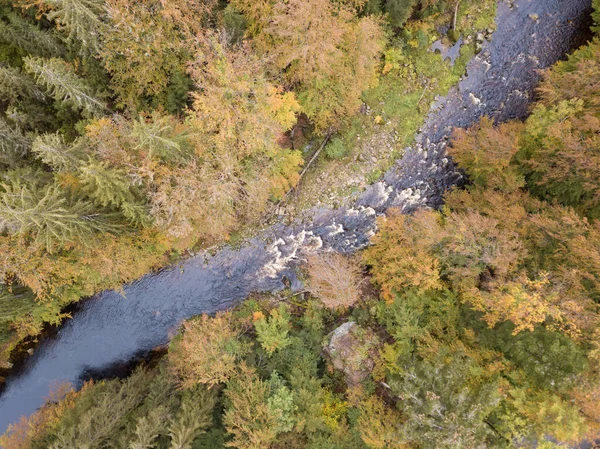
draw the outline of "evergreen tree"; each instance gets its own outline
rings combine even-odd
[[[134,435],[127,446],[128,449],[150,449],[154,447],[157,439],[166,429],[166,422],[169,416],[169,410],[163,405],[159,405],[154,408],[146,415],[137,419]]]
[[[177,23],[171,18],[164,17],[164,10],[176,2],[153,0],[141,2],[134,0],[108,0],[106,5],[109,22],[107,30],[103,37],[103,43],[101,54],[105,67],[111,75],[111,86],[118,96],[118,106],[127,106],[133,109],[141,108],[149,97],[164,94],[168,87],[170,80],[175,74],[185,72],[185,61],[193,44],[184,42],[181,32],[177,28]],[[187,18],[191,22],[197,18]],[[175,7],[172,13],[176,14]]]
[[[48,20],[54,21],[59,25],[59,29],[64,29],[67,34],[67,40],[70,42],[76,42],[82,45],[82,48],[95,54],[99,49],[102,32],[103,24],[101,19],[104,12],[104,0],[38,0],[34,2],[40,9],[44,11]]]
[[[83,146],[84,142],[79,140],[70,145],[66,144],[62,135],[57,132],[52,134],[46,134],[36,137],[32,146],[32,151],[38,159],[52,168],[54,172],[71,171],[77,169],[85,152]]]
[[[37,25],[31,23],[21,16],[11,11],[2,16],[8,21],[0,21],[0,41],[21,50],[30,55],[34,55],[44,57],[54,57],[62,55],[65,50],[63,45],[57,38],[53,32],[40,29]]]
[[[123,215],[135,226],[150,226],[151,220],[145,207],[133,192],[133,188],[126,171],[122,169],[112,168],[106,163],[90,158],[87,163],[80,166],[78,173],[82,192],[92,198],[96,205],[104,207],[109,207],[120,210]]]
[[[89,242],[95,232],[115,232],[118,228],[108,220],[107,216],[97,212],[91,204],[81,201],[71,202],[65,197],[63,189],[56,185],[49,185],[41,188],[14,182],[1,184],[3,190],[0,194],[0,229],[11,234],[30,235],[39,244],[51,251],[58,245],[77,240],[83,243]]]
[[[393,26],[398,27],[402,27],[410,16],[414,8],[420,0],[386,0],[384,4],[384,10],[388,15],[388,19]]]
[[[497,386],[492,383],[481,385],[472,376],[477,370],[472,360],[467,359],[458,354],[443,354],[443,350],[437,354],[435,362],[417,361],[406,367],[404,374],[388,379],[392,390],[401,400],[398,405],[406,417],[402,430],[406,441],[416,442],[421,449],[461,449],[483,445],[493,437],[493,433],[485,421],[490,412],[496,407],[499,401]],[[445,356],[449,361],[444,360]]]
[[[137,142],[136,148],[145,152],[151,157],[157,157],[165,160],[180,161],[188,156],[191,149],[189,142],[190,133],[179,125],[180,129],[176,129],[178,124],[176,120],[172,117],[155,114],[148,120],[142,117],[138,118],[134,123],[132,128],[131,135]]]
[[[108,207],[112,206],[118,208],[124,203],[133,201],[133,196],[130,190],[130,185],[126,172],[122,169],[117,169],[109,167],[107,163],[98,161],[90,158],[87,163],[83,164],[79,170],[79,176],[83,191],[92,198],[99,206]]]
[[[216,402],[216,396],[213,390],[208,390],[204,387],[196,387],[196,388],[184,394],[179,410],[169,427],[168,432],[171,439],[170,449],[190,449],[193,441],[198,435],[204,432],[212,423],[212,412]]]
[[[45,87],[48,92],[55,100],[69,104],[78,109],[83,109],[86,114],[91,115],[97,115],[106,111],[107,107],[101,100],[95,97],[93,88],[82,78],[76,74],[72,66],[60,59],[55,58],[47,59],[32,57],[25,57],[23,60],[26,69],[33,74],[38,84]]]
[[[242,363],[239,374],[228,382],[225,392],[226,402],[226,410],[224,416],[224,424],[227,430],[233,435],[233,440],[227,445],[242,449],[262,449],[269,446],[277,436],[278,418],[278,413],[269,406],[268,402],[271,391],[270,384],[260,379],[252,369]]]
[[[0,65],[0,99],[13,103],[20,99],[29,100],[42,100],[46,97],[44,94],[35,83],[33,79],[27,75],[23,73],[17,68]]]
[[[31,142],[29,138],[24,135],[18,130],[13,128],[0,116],[0,163],[10,167],[14,167],[18,165],[22,162],[22,159],[29,150],[31,146]]]
[[[99,388],[91,392],[90,400],[84,400],[78,403],[61,422],[62,426],[56,434],[55,439],[48,447],[52,449],[95,448],[107,447],[106,443],[112,439],[118,433],[132,411],[136,409],[143,401],[148,392],[151,383],[152,373],[139,368],[124,381],[117,379],[101,384]]]
[[[14,320],[19,317],[26,316],[36,309],[36,304],[32,290],[17,286],[10,286],[0,283],[0,346],[10,339],[11,335],[10,331]]]
[[[290,316],[286,307],[282,306],[277,309],[272,310],[268,319],[260,312],[256,313],[254,325],[257,333],[257,339],[268,354],[272,355],[275,351],[283,349],[291,343],[288,335],[290,328]]]

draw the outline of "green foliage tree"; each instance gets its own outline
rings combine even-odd
[[[89,394],[80,401],[64,419],[61,426],[49,447],[53,449],[63,449],[79,447],[86,448],[95,448],[100,447],[111,439],[125,422],[129,414],[142,403],[148,393],[151,377],[150,372],[139,369],[122,383],[118,379],[106,382],[98,388],[89,390]]]
[[[56,22],[60,27],[65,29],[68,41],[77,41],[84,49],[89,50],[92,54],[96,54],[100,47],[100,41],[103,30],[102,16],[105,12],[104,6],[105,4],[104,0],[41,0],[36,4],[43,9],[48,20]]]
[[[44,57],[54,57],[61,56],[65,51],[64,46],[53,32],[42,29],[15,12],[11,11],[2,16],[8,21],[0,21],[0,41],[15,47],[29,55],[34,55]]]
[[[290,316],[286,307],[283,305],[278,308],[271,310],[267,318],[260,311],[255,315],[254,326],[257,333],[257,339],[267,354],[271,355],[276,351],[281,350],[290,344],[290,340],[288,336],[290,328]]]
[[[599,24],[600,26],[600,1],[598,0],[593,0],[592,3],[593,8],[592,17],[594,21],[594,26],[593,31],[597,33],[600,31]]]
[[[70,145],[66,144],[62,135],[58,133],[53,133],[37,136],[32,145],[32,152],[45,164],[51,167],[56,172],[73,171],[77,169],[80,164],[85,153],[85,149],[81,140],[77,141]]]
[[[190,56],[183,37],[173,17],[165,17],[164,11],[172,2],[151,1],[143,2],[128,0],[110,0],[106,2],[107,27],[104,33],[100,54],[106,68],[111,75],[111,86],[118,96],[118,105],[136,109],[144,105],[146,98],[159,95],[165,92],[170,80],[174,75],[185,71],[185,63]],[[193,17],[185,16],[185,20],[192,21]]]
[[[228,382],[225,392],[226,408],[223,419],[224,425],[233,438],[227,445],[239,449],[260,449],[268,446],[276,437],[280,418],[279,413],[270,406],[268,402],[271,392],[270,384],[260,379],[253,370],[245,365],[241,365],[239,373]]]
[[[600,205],[598,201],[598,194],[600,187],[596,181],[600,173],[597,172],[597,155],[600,142],[597,136],[597,131],[600,127],[600,119],[590,114],[581,100],[563,100],[555,106],[538,105],[527,122],[527,128],[518,157],[521,166],[526,174],[529,190],[543,199],[556,200],[565,205],[571,206],[591,218],[600,218]]]
[[[13,326],[15,320],[24,316],[35,313],[37,306],[33,292],[21,286],[13,285],[0,284],[0,347],[10,341],[12,335],[10,331]]]
[[[398,27],[402,27],[408,19],[416,5],[419,3],[419,0],[386,0],[383,7],[384,11],[388,14],[388,19],[393,26]]]
[[[19,69],[12,67],[0,66],[0,98],[9,102],[10,103],[14,103],[20,100],[43,100],[45,97],[43,92],[35,84],[34,80],[22,73]]]
[[[507,358],[518,368],[525,372],[528,382],[538,388],[563,393],[573,387],[573,383],[586,367],[586,359],[581,350],[571,339],[561,333],[549,331],[543,327],[538,327],[532,332],[523,332],[515,336],[511,333],[514,327],[509,322],[492,329],[482,329],[479,334],[481,341],[488,346],[503,352]]]
[[[278,422],[275,430],[278,433],[290,432],[295,427],[296,421],[295,413],[297,409],[295,395],[285,384],[280,376],[276,372],[272,372],[270,382],[271,394],[267,402],[268,406],[277,417]]]
[[[31,235],[35,242],[50,251],[69,242],[78,241],[83,243],[89,242],[95,232],[115,232],[119,229],[104,215],[97,213],[90,204],[82,201],[69,201],[60,186],[52,185],[38,188],[22,184],[18,182],[11,182],[1,184],[2,190],[0,197],[0,228],[7,233],[21,235]]]
[[[486,418],[499,402],[497,390],[492,382],[480,386],[470,373],[473,369],[473,361],[456,354],[451,355],[451,362],[444,362],[441,353],[434,362],[415,361],[413,365],[407,367],[405,373],[394,377],[388,380],[392,390],[400,399],[398,405],[407,418],[402,429],[406,441],[413,441],[423,448],[453,448],[476,447],[494,437],[492,431],[486,422]]]
[[[45,87],[49,95],[59,102],[65,102],[78,109],[82,109],[88,115],[96,115],[107,111],[107,108],[103,101],[97,98],[94,93],[93,88],[89,86],[85,80],[76,74],[74,70],[69,64],[62,60],[57,58],[45,59],[34,57],[25,57],[23,61],[28,72],[32,73],[35,78],[37,83]]]
[[[126,218],[134,225],[148,226],[151,220],[146,211],[144,206],[137,197],[129,180],[125,171],[121,169],[110,168],[107,163],[103,163],[90,158],[87,163],[82,163],[79,167],[78,175],[80,184],[80,190],[93,200],[93,202],[102,207],[111,207],[121,211]]]
[[[142,416],[136,421],[135,434],[129,442],[128,449],[148,449],[155,447],[156,441],[160,435],[164,433],[166,429],[165,421],[167,421],[169,414],[168,409],[162,405],[159,405],[150,411],[146,416]]]
[[[206,431],[213,421],[212,414],[216,401],[216,396],[213,391],[210,391],[203,387],[197,387],[183,395],[178,413],[174,418],[169,426],[168,431],[171,440],[170,445],[170,449],[191,449],[192,443],[197,436]]]
[[[157,157],[165,160],[182,161],[189,158],[192,147],[190,141],[192,137],[189,130],[178,125],[177,121],[172,117],[155,114],[149,121],[141,117],[134,122],[131,132],[131,136],[136,140],[137,144],[136,148],[147,152],[150,157]]]
[[[24,155],[29,151],[31,145],[30,139],[18,130],[11,127],[4,119],[0,117],[0,163],[10,167],[18,166]]]

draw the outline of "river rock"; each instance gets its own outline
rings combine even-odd
[[[344,373],[348,386],[354,386],[359,384],[369,376],[375,366],[375,358],[380,341],[378,337],[371,330],[361,327],[352,321],[348,321],[337,328],[330,335],[329,342],[324,349],[334,368]]]

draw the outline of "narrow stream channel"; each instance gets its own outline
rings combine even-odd
[[[144,277],[125,287],[123,293],[106,291],[78,304],[71,320],[67,321],[51,336],[44,339],[25,362],[9,376],[0,399],[0,434],[11,423],[35,411],[43,402],[53,385],[69,382],[77,386],[86,378],[110,373],[111,369],[142,357],[154,348],[167,343],[183,319],[203,312],[211,313],[231,306],[247,297],[253,291],[271,291],[283,288],[282,277],[286,276],[297,284],[292,268],[302,251],[326,248],[348,252],[364,247],[375,230],[375,217],[393,206],[406,213],[425,206],[434,207],[441,205],[443,191],[462,180],[452,162],[445,157],[445,142],[452,128],[468,126],[485,114],[501,121],[526,116],[539,75],[535,70],[547,67],[578,45],[587,34],[588,16],[591,0],[502,0],[498,6],[497,29],[491,41],[484,44],[482,52],[472,60],[467,69],[468,75],[445,97],[436,102],[413,146],[407,149],[404,157],[377,183],[364,192],[353,207],[330,210],[315,210],[310,219],[292,226],[275,225],[240,249],[225,248],[212,256],[202,253],[184,263]]]

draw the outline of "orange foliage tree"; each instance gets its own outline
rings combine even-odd
[[[309,256],[307,263],[307,268],[309,277],[308,286],[310,293],[320,299],[327,308],[336,309],[344,309],[355,305],[360,299],[361,292],[360,287],[362,283],[362,273],[358,266],[351,260],[337,253],[322,253]]]

